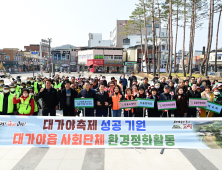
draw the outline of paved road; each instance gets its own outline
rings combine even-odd
[[[53,170],[61,169],[68,170],[81,170],[105,170],[131,170],[144,169],[159,170],[163,169],[176,170],[191,170],[195,169],[200,170],[211,170],[222,169],[222,149],[207,150],[185,149],[166,149],[163,155],[160,154],[160,149],[146,149],[142,148],[138,149],[131,148],[111,149],[81,149],[59,148],[46,148],[24,147],[0,147],[0,170]],[[27,76],[32,76],[32,73],[22,73],[22,80],[25,80]],[[111,76],[118,77],[120,75],[107,75],[107,80],[109,80]],[[57,116],[62,116],[62,112],[57,110]],[[76,76],[79,74],[73,74]],[[8,83],[8,80],[4,81]]]

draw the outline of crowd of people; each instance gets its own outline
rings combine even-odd
[[[15,79],[13,79],[10,85],[5,85],[4,80],[0,80],[0,115],[21,115],[25,116],[34,115],[39,115],[39,110],[42,109],[42,116],[56,116],[56,110],[63,110],[63,116],[79,116],[82,111],[84,116],[111,117],[121,117],[123,112],[124,117],[142,117],[146,115],[149,117],[171,117],[172,115],[175,117],[222,117],[222,112],[219,114],[200,108],[188,107],[188,102],[190,98],[203,98],[220,105],[222,105],[222,83],[220,83],[216,80],[210,82],[208,75],[204,81],[201,77],[196,78],[187,76],[186,80],[181,80],[177,75],[173,78],[169,76],[167,82],[165,77],[159,78],[157,74],[152,81],[154,85],[150,85],[147,77],[143,78],[142,82],[138,82],[137,77],[132,73],[127,79],[123,73],[118,80],[111,76],[111,80],[106,80],[106,76],[102,76],[91,78],[91,76],[78,78],[65,76],[60,77],[59,75],[53,76],[53,78],[43,78],[39,74],[37,78],[27,78],[26,82],[22,82],[19,76]],[[122,100],[135,100],[136,98],[149,99],[154,99],[154,108],[131,108],[121,109],[119,103]],[[75,98],[94,98],[94,108],[77,109],[74,104]],[[177,108],[174,110],[158,110],[157,103],[159,101],[164,101],[167,100],[176,100],[176,104]]]

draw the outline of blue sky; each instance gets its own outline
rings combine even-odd
[[[71,44],[75,46],[87,46],[88,42],[88,33],[103,33],[103,39],[110,39],[110,32],[115,26],[115,21],[118,19],[127,19],[135,7],[135,3],[139,0],[85,0],[78,1],[80,0],[4,0],[1,3],[0,17],[1,15],[1,25],[0,48],[18,48],[23,50],[24,45],[34,44],[38,44],[42,38],[52,38],[52,45],[53,47],[66,44]],[[202,29],[196,31],[195,44],[195,50],[201,50],[203,45],[207,46],[207,34],[208,20],[206,19]],[[214,34],[212,46],[212,50],[215,48],[215,37],[218,18],[218,14],[215,14],[214,23]],[[182,48],[182,38],[183,29],[179,29],[177,50]],[[186,50],[188,50],[189,36],[189,30],[187,27],[186,42]],[[219,38],[219,47],[222,47],[222,39]],[[222,37],[222,24],[220,24],[221,30],[219,37]]]

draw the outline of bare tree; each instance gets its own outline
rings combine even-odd
[[[221,16],[222,10],[222,3],[220,4],[219,5],[219,16],[217,29],[216,40],[215,56],[215,72],[217,72],[217,55],[218,41],[219,29]]]
[[[184,59],[185,45],[185,38],[186,24],[186,0],[184,0],[184,4],[183,2],[184,8],[184,12],[183,10],[184,14],[184,18],[183,33],[183,42],[182,57],[182,65],[184,77],[186,77],[185,67],[184,63]]]

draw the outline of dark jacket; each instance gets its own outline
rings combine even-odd
[[[134,97],[135,99],[138,98],[146,99],[146,94],[145,93],[142,95],[139,94],[139,98],[136,94]],[[137,113],[141,113],[142,112],[143,114],[143,108],[135,108],[135,115]]]
[[[82,89],[78,95],[78,98],[84,97],[85,98],[94,98],[95,96],[95,92],[96,94],[95,90],[89,89],[89,91],[86,91],[86,89],[83,89],[83,91]]]
[[[58,101],[57,90],[53,88],[52,87],[48,93],[48,90],[45,88],[42,93],[41,91],[39,94],[39,98],[42,98],[42,105],[43,109],[55,109],[56,106],[58,106]]]
[[[142,87],[145,89],[143,90],[147,90],[150,85],[151,84],[146,83],[148,84],[146,86],[144,83],[140,85],[139,88]]]
[[[163,93],[161,93],[159,99],[160,101],[169,100],[173,100],[173,96],[170,95],[172,94],[167,93],[169,94]]]
[[[175,86],[171,87],[170,88],[169,87],[171,96],[175,96],[176,92],[176,89],[173,87]]]
[[[188,100],[186,96],[184,94],[180,95],[176,94],[178,95],[175,95],[175,97],[177,109],[175,110],[174,111],[175,114],[183,114],[188,112]]]
[[[195,91],[195,92],[192,90],[188,90],[186,94],[186,95],[189,101],[189,98],[201,98],[201,94],[199,92]]]
[[[61,89],[63,90],[59,90],[58,93],[58,98],[61,98],[61,102],[62,108],[66,107],[66,89]],[[76,90],[70,89],[71,90],[70,103],[70,107],[73,108],[74,108],[74,99],[77,98],[78,94],[78,92]]]
[[[155,85],[158,81],[160,79],[158,77],[154,77],[152,80]]]
[[[160,85],[160,90],[163,91],[165,85],[169,85],[165,82],[166,83],[161,82]]]
[[[137,77],[136,76],[132,76],[127,79],[130,81],[130,87],[131,87],[134,80],[137,80]]]
[[[172,81],[176,84],[179,84],[179,79],[178,78],[174,78]]]
[[[96,109],[101,110],[107,110],[108,108],[108,106],[105,106],[105,102],[108,102],[109,104],[109,96],[108,92],[105,92],[105,90],[103,95],[101,92],[97,92],[95,96],[95,101]],[[97,102],[100,102],[101,106],[99,106],[98,107]]]
[[[161,111],[158,111],[157,101],[159,101],[159,96],[156,95],[154,104],[154,108],[148,108],[148,117],[160,117],[161,113]],[[148,99],[154,99],[153,95],[151,95],[146,98]]]

